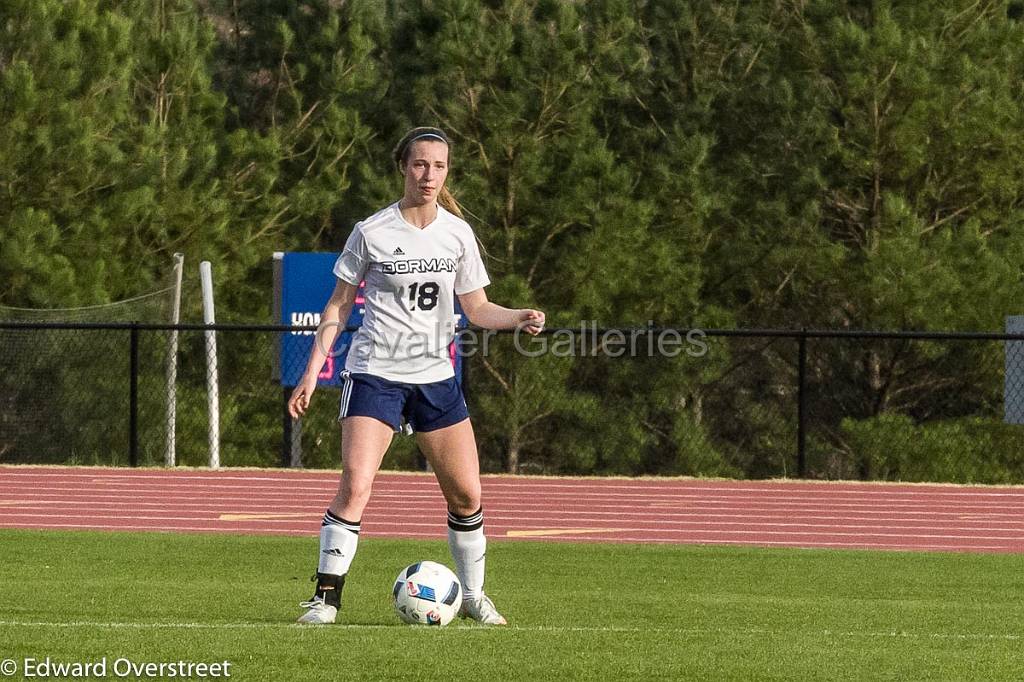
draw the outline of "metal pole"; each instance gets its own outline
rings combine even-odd
[[[130,379],[129,402],[129,465],[135,468],[138,464],[138,385],[139,363],[139,329],[133,325],[130,330]]]
[[[804,332],[799,338],[798,363],[798,417],[797,432],[797,472],[799,478],[805,478],[807,474],[806,451],[806,374],[807,352],[807,337]]]
[[[176,384],[177,374],[178,330],[172,330],[169,335],[165,370],[167,387],[165,425],[165,466],[173,468],[176,464]],[[171,323],[177,325],[180,321],[180,310],[183,269],[183,256],[180,252],[173,255],[174,263],[174,289],[170,319]]]
[[[208,439],[209,443],[209,467],[215,469],[220,467],[219,446],[219,393],[217,359],[217,343],[216,330],[206,330],[205,336],[207,355],[207,378],[209,421]],[[209,261],[202,261],[200,265],[200,270],[203,294],[204,319],[205,325],[214,325],[215,321],[212,276],[212,268]]]

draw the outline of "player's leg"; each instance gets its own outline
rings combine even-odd
[[[445,411],[445,399],[438,399],[436,390],[432,396],[428,390],[429,399],[439,409],[427,408],[418,410],[418,423],[414,423],[418,445],[433,469],[448,504],[448,530],[449,545],[464,592],[462,614],[484,623],[498,625],[507,623],[484,592],[486,541],[484,532],[478,455],[473,429],[459,391],[458,404]],[[455,423],[434,428],[454,419],[461,419]]]
[[[343,468],[339,488],[323,519],[320,532],[320,550],[316,578],[317,584],[313,597],[301,605],[308,610],[297,622],[315,624],[332,623],[336,619],[345,578],[356,552],[362,513],[368,501],[375,475],[392,439],[394,428],[376,419],[363,416],[352,416],[344,419],[342,426],[342,454]]]
[[[368,502],[376,473],[391,441],[401,413],[402,399],[400,391],[373,377],[346,378],[340,419],[342,431],[342,472],[339,487],[323,518],[320,534],[320,552],[316,577],[317,585],[313,597],[301,605],[308,610],[298,622],[319,624],[335,622],[344,581],[356,552],[363,510]]]

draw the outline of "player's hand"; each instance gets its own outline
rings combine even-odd
[[[302,381],[294,390],[288,402],[288,411],[292,418],[296,419],[302,416],[307,410],[316,387],[316,376],[309,382],[304,377]]]
[[[531,309],[522,309],[518,311],[519,313],[518,326],[531,335],[538,335],[543,329],[545,321],[545,315],[542,311]]]

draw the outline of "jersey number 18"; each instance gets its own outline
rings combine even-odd
[[[410,291],[409,298],[411,310],[432,310],[438,303],[439,285],[435,282],[429,281],[421,283],[417,282],[410,285]]]

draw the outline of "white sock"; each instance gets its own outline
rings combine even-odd
[[[318,572],[333,575],[344,575],[348,572],[356,551],[360,526],[360,522],[351,522],[338,517],[329,510],[324,514],[320,535],[320,552],[318,568]]]
[[[483,529],[483,516],[482,509],[468,517],[459,517],[448,511],[448,537],[450,550],[456,566],[456,572],[462,584],[464,600],[473,600],[483,595],[485,571],[486,540]]]

